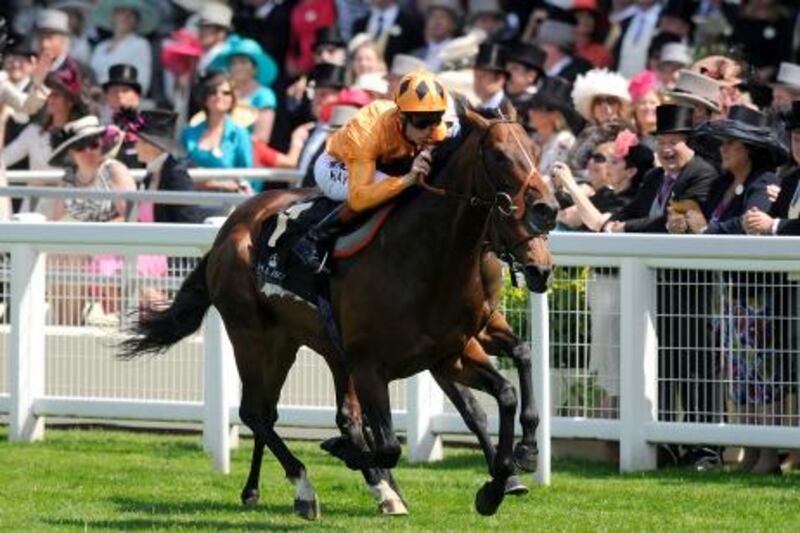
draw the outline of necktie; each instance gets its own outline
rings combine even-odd
[[[663,182],[660,190],[658,196],[658,201],[660,206],[664,207],[668,198],[677,179],[676,175],[669,174],[665,174]]]
[[[632,32],[633,37],[631,41],[635,44],[638,42],[642,35],[644,29],[646,17],[644,11],[639,11],[632,22],[633,27]]]
[[[378,18],[377,23],[375,29],[374,38],[377,38],[376,39],[380,37],[383,31],[383,14],[380,14]]]

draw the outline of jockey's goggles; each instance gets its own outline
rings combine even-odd
[[[405,118],[413,127],[421,130],[437,126],[442,122],[443,112],[418,112],[416,113],[406,113]]]

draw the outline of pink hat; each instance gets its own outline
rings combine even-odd
[[[626,157],[631,147],[638,145],[638,138],[634,133],[626,129],[619,132],[614,142],[614,156],[618,159],[622,159]]]
[[[185,74],[191,73],[194,69],[197,61],[203,54],[203,50],[199,39],[193,32],[184,29],[180,29],[173,32],[169,39],[164,42],[161,54],[161,60],[165,69],[179,76]]]
[[[628,90],[632,100],[635,103],[649,93],[657,88],[658,82],[656,74],[649,70],[644,70],[636,75],[629,81]]]

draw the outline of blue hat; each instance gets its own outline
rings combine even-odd
[[[235,56],[244,56],[250,59],[256,67],[256,78],[261,85],[269,87],[275,80],[278,72],[278,66],[273,59],[263,51],[262,47],[254,40],[247,38],[243,38],[238,35],[231,35],[227,40],[223,48],[210,65],[209,69],[218,69],[229,71],[231,58]]]

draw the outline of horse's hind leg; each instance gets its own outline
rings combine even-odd
[[[320,517],[320,508],[318,499],[302,462],[294,456],[274,429],[277,418],[277,402],[288,372],[294,362],[298,346],[275,329],[256,333],[228,328],[233,345],[242,382],[242,398],[239,412],[241,420],[252,430],[255,438],[250,474],[241,495],[244,502],[248,496],[257,496],[261,461],[263,457],[263,445],[267,446],[283,467],[287,478],[295,487],[294,509],[296,514],[311,521]]]
[[[530,472],[536,471],[537,465],[538,449],[536,439],[536,431],[539,421],[532,384],[532,356],[530,348],[516,336],[503,315],[496,310],[491,316],[483,332],[479,335],[478,339],[485,351],[491,354],[508,356],[513,360],[519,377],[520,405],[519,419],[522,430],[522,437],[515,447],[513,454],[515,464],[521,469]]]
[[[432,371],[432,375],[458,411],[468,428],[477,438],[485,457],[490,475],[495,475],[492,471],[496,455],[496,451],[489,434],[487,424],[488,420],[485,412],[472,392],[466,387],[451,380],[438,369]],[[525,495],[529,490],[515,474],[507,479],[505,493],[513,495]]]

